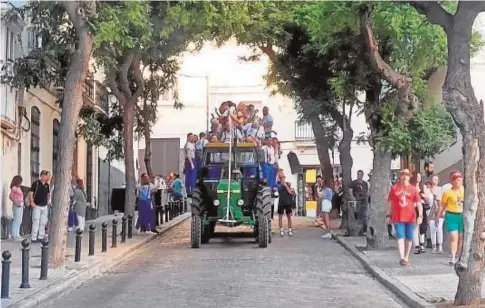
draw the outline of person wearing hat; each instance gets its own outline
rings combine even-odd
[[[459,255],[458,251],[460,251],[463,243],[464,226],[463,217],[464,196],[463,175],[459,172],[452,172],[450,177],[451,187],[442,193],[441,204],[436,216],[437,218],[443,217],[444,214],[446,230],[448,231],[449,235],[451,258],[449,262],[450,266],[456,264],[456,256]]]
[[[388,224],[393,223],[396,233],[400,257],[400,264],[404,266],[408,265],[410,252],[412,248],[414,232],[416,225],[422,224],[423,214],[423,210],[421,202],[421,198],[416,188],[410,184],[410,173],[408,169],[404,169],[399,172],[400,182],[392,187],[388,197],[388,209],[386,219]],[[416,207],[418,211],[416,212]]]
[[[38,243],[42,241],[46,235],[45,233],[46,227],[48,220],[48,206],[50,189],[48,181],[49,179],[49,172],[43,169],[40,174],[40,179],[33,182],[28,195],[29,205],[32,209],[32,232],[31,239],[32,243]]]

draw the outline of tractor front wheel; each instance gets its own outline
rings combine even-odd
[[[262,215],[257,218],[258,221],[257,225],[258,231],[258,246],[261,248],[267,248],[269,240],[269,238],[268,217]]]
[[[191,247],[194,248],[199,248],[201,244],[202,238],[202,230],[201,217],[197,215],[192,215],[191,228]]]

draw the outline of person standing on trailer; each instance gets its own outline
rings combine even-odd
[[[196,174],[195,151],[194,136],[191,132],[187,136],[187,141],[184,147],[184,154],[185,158],[184,169],[185,180],[186,184],[187,194],[191,194],[192,190],[195,188]]]

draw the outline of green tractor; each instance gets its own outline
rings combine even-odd
[[[266,248],[271,241],[271,212],[273,200],[271,190],[261,176],[258,151],[254,144],[248,143],[215,143],[207,145],[202,155],[202,163],[200,168],[196,186],[192,193],[191,204],[192,213],[191,230],[191,248],[199,248],[201,244],[206,244],[215,233],[215,228],[217,224],[229,227],[235,227],[245,224],[253,227],[253,234],[260,248]]]

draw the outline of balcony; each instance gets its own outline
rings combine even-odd
[[[104,86],[99,82],[94,80],[94,77],[92,73],[88,73],[85,80],[84,84],[83,99],[83,106],[88,107],[93,107],[107,114],[109,110],[108,98],[108,94]]]
[[[316,140],[315,139],[312,127],[313,126],[309,123],[299,123],[297,120],[294,125],[295,125],[295,140],[299,143],[312,143]]]

